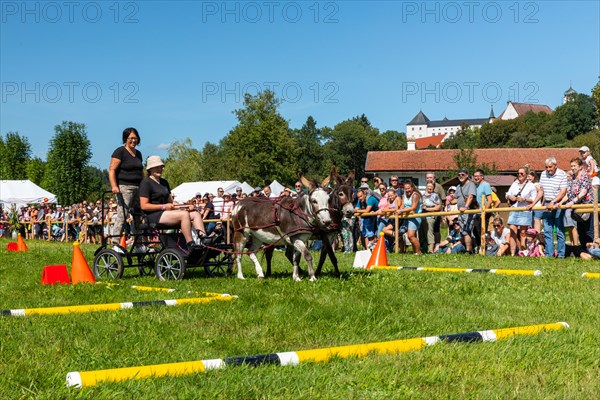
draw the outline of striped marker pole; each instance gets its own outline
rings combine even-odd
[[[140,291],[160,291],[170,293],[174,292],[178,289],[169,288],[155,287],[141,286],[137,286],[135,285],[130,288]],[[208,297],[212,297],[231,296],[228,294],[219,293],[213,292],[200,292],[189,291],[185,292],[188,294],[203,295]]]
[[[593,279],[594,278],[600,278],[600,273],[583,272],[582,277]]]
[[[135,302],[114,303],[56,307],[23,309],[1,310],[0,315],[5,316],[19,316],[42,315],[53,315],[75,313],[83,313],[105,311],[114,311],[139,307],[150,306],[172,306],[188,304],[202,304],[217,300],[226,301],[230,301],[235,297],[228,295],[220,297],[190,298],[183,299],[163,300]]]
[[[129,287],[134,290],[143,291],[158,291],[170,293],[177,291],[177,289],[172,288],[154,287],[133,285]],[[202,292],[188,291],[185,293],[189,294],[202,295],[209,297],[229,296],[229,294],[220,293],[212,292]],[[96,284],[103,285],[110,287],[117,286],[121,286],[120,284],[105,282],[96,282]]]
[[[426,271],[437,272],[460,273],[487,273],[507,275],[516,275],[539,276],[543,274],[540,270],[520,270],[498,269],[475,269],[453,268],[424,267],[392,266],[374,266],[370,269],[387,270],[407,270]]]
[[[92,386],[104,382],[117,382],[148,377],[177,376],[204,372],[209,370],[245,364],[256,366],[264,364],[287,365],[296,365],[302,362],[324,362],[335,357],[345,358],[353,356],[363,357],[372,352],[379,353],[398,353],[419,350],[427,346],[440,342],[484,342],[504,339],[517,335],[533,335],[543,331],[553,331],[570,327],[566,322],[555,323],[464,333],[373,343],[288,352],[266,354],[219,359],[204,360],[154,365],[68,373],[66,379],[67,386],[82,387]]]

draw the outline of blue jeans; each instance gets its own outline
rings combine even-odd
[[[544,225],[544,236],[546,244],[545,249],[545,253],[547,257],[554,257],[554,239],[553,230],[556,229],[557,241],[557,253],[559,258],[565,258],[566,244],[564,230],[564,210],[560,210],[548,210],[543,212],[542,217]]]

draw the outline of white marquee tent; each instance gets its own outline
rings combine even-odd
[[[31,203],[39,203],[43,201],[47,203],[56,203],[57,201],[56,196],[28,180],[0,180],[0,203],[5,204],[15,204],[18,206],[22,206]]]
[[[239,181],[235,181],[207,181],[189,182],[183,183],[172,190],[172,192],[175,196],[175,201],[180,202],[186,202],[194,197],[196,193],[200,193],[203,195],[206,193],[211,193],[216,195],[218,188],[222,187],[226,193],[235,193],[235,188],[242,185]]]
[[[279,196],[281,193],[285,188],[283,185],[276,180],[273,180],[269,186],[270,186],[271,190],[274,195]]]

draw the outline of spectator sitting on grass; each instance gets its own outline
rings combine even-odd
[[[543,241],[543,235],[541,239],[538,231],[534,228],[530,228],[526,231],[525,248],[519,251],[519,256],[538,257],[544,257],[545,247]]]
[[[504,227],[503,219],[497,216],[492,222],[494,230],[491,233],[491,237],[498,245],[498,250],[497,255],[500,256],[504,255],[509,254],[509,248],[510,236],[511,232],[509,228]]]
[[[581,252],[580,255],[581,258],[586,260],[595,259],[600,259],[600,238],[596,238],[593,242],[589,243],[588,242],[586,246],[587,248],[586,250]]]
[[[463,242],[463,236],[461,233],[461,226],[458,220],[454,220],[452,227],[453,229],[450,230],[446,239],[438,244],[434,250],[434,254],[453,254],[464,253],[466,249]]]

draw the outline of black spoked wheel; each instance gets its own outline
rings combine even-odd
[[[184,277],[186,265],[184,255],[179,250],[173,249],[165,249],[157,256],[154,269],[156,277],[160,280],[179,280]]]
[[[208,276],[213,277],[219,277],[227,276],[232,267],[233,263],[233,257],[230,253],[220,252],[213,257],[212,257],[206,265],[204,265],[205,272]]]
[[[155,264],[157,253],[146,253],[138,256],[138,269],[140,276],[146,276],[150,275],[154,272]]]
[[[124,268],[123,260],[120,254],[113,250],[105,248],[99,251],[94,258],[93,268],[93,272],[96,277],[100,279],[117,279],[122,277]]]

